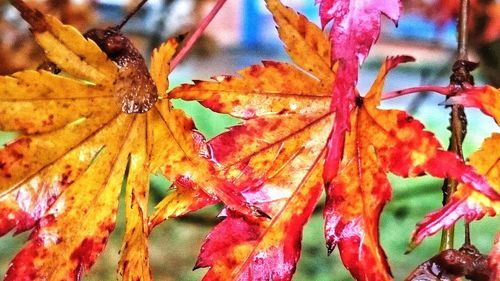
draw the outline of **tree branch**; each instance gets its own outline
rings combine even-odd
[[[450,86],[457,86],[462,87],[466,84],[474,84],[473,78],[469,73],[472,63],[467,61],[467,27],[469,4],[469,0],[460,0],[460,11],[457,29],[458,33],[458,44],[457,49],[458,51],[457,60],[453,66],[453,73],[450,78]],[[451,105],[450,128],[451,133],[450,142],[448,150],[453,152],[463,159],[462,144],[466,133],[467,121],[463,106],[459,105]],[[453,248],[454,240],[454,225],[448,229],[443,230],[442,235],[440,249],[441,251]],[[452,179],[448,179],[444,181],[443,190],[443,205],[448,202],[452,194],[457,188],[458,182]],[[468,226],[466,226],[466,233],[468,230]],[[466,237],[469,236],[467,232]]]

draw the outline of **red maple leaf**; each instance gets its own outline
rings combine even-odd
[[[286,232],[290,226],[280,222],[291,213],[290,206],[296,206],[292,211],[305,215],[297,219],[297,225],[301,226],[309,215],[312,202],[316,201],[317,191],[312,192],[314,198],[294,197],[303,188],[296,176],[306,177],[302,182],[307,182],[307,174],[318,174],[317,156],[304,158],[299,166],[309,173],[301,174],[287,166],[299,159],[294,157],[302,153],[300,149],[321,151],[324,144],[316,140],[313,147],[308,139],[311,135],[320,136],[325,140],[334,117],[339,115],[325,103],[330,97],[335,75],[335,66],[331,64],[329,43],[318,28],[277,1],[269,0],[268,5],[278,24],[278,30],[289,54],[302,71],[284,63],[270,62],[252,66],[240,71],[240,77],[222,76],[208,82],[196,81],[194,85],[184,85],[172,91],[170,97],[197,100],[214,111],[230,114],[244,119],[242,123],[210,141],[214,160],[219,162],[223,173],[237,186],[247,186],[242,191],[247,200],[271,215],[271,223],[228,213],[228,217],[207,237],[198,265],[211,267],[207,276],[208,280],[229,276],[236,276],[246,280],[254,274],[283,278],[272,274],[274,268],[289,268],[288,275],[294,268],[293,263],[279,255],[290,241],[299,241],[295,238],[271,235],[278,229]],[[425,172],[440,177],[449,176],[463,182],[467,182],[493,197],[499,197],[472,168],[466,165],[454,154],[444,151],[435,136],[423,130],[423,125],[402,111],[378,109],[383,82],[388,71],[399,63],[412,60],[405,56],[388,59],[369,93],[363,99],[357,92],[348,119],[352,130],[347,136],[340,172],[327,190],[326,223],[325,229],[329,249],[339,245],[344,263],[354,276],[362,280],[374,276],[389,279],[390,275],[385,256],[378,240],[378,220],[383,207],[390,198],[391,190],[385,174],[390,172],[403,176],[418,176]],[[297,205],[286,204],[277,212],[272,202],[293,202],[300,198],[303,204]],[[223,234],[233,229],[238,234],[229,241],[223,241]],[[282,177],[282,171],[287,171],[289,187],[285,178],[279,181],[273,180]],[[261,261],[261,256],[268,256],[272,261]],[[301,235],[295,227],[292,235]],[[291,195],[284,190],[297,190]],[[257,274],[251,268],[260,268]],[[243,233],[251,229],[253,234]],[[297,251],[292,256],[299,257]]]
[[[372,46],[378,38],[380,31],[380,19],[382,12],[396,23],[399,18],[401,6],[400,0],[381,1],[369,0],[315,0],[319,5],[319,13],[323,29],[331,21],[333,22],[330,32],[330,39],[332,46],[331,61],[339,61],[340,65],[337,74],[337,81],[332,88],[332,94],[331,109],[337,112],[331,135],[328,141],[328,149],[324,172],[324,179],[327,185],[337,174],[342,155],[346,132],[350,129],[349,114],[355,103],[355,88],[358,78],[358,68],[368,54]]]

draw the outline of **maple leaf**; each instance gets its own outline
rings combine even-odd
[[[204,145],[199,133],[194,132],[194,123],[182,111],[171,108],[170,101],[164,98],[167,87],[166,75],[170,72],[168,63],[176,51],[177,42],[172,39],[155,51],[152,58],[152,77],[144,76],[147,71],[144,61],[135,57],[125,62],[133,61],[136,72],[118,59],[115,65],[94,41],[85,38],[73,27],[62,24],[55,18],[31,9],[20,1],[12,2],[31,25],[35,39],[44,50],[47,58],[65,72],[65,76],[42,71],[24,71],[0,78],[0,130],[20,132],[20,136],[0,149],[0,235],[14,229],[17,233],[34,228],[27,245],[13,259],[5,280],[16,280],[28,276],[32,280],[42,278],[54,280],[79,279],[93,264],[105,245],[110,232],[114,229],[119,194],[127,166],[129,167],[125,200],[127,225],[119,271],[125,280],[133,280],[137,277],[150,279],[147,243],[148,228],[147,199],[149,184],[149,173],[159,170],[175,184],[201,190],[211,198],[218,198],[227,204],[229,208],[254,216],[258,211],[247,203],[231,184],[214,175],[211,161],[200,156]],[[129,110],[143,109],[142,105],[151,101],[155,104],[145,114],[127,114]],[[127,52],[138,53],[134,47],[127,45]],[[147,97],[143,90],[154,90],[153,95]],[[109,32],[114,36],[122,36],[115,31]]]
[[[474,189],[486,194],[492,199],[499,200],[499,193],[489,186],[485,179],[476,173],[470,166],[466,166],[455,154],[444,151],[435,137],[431,133],[423,131],[423,125],[401,110],[378,110],[384,78],[388,71],[399,63],[412,60],[408,57],[395,57],[386,61],[372,87],[366,96],[357,98],[357,108],[351,112],[352,132],[347,134],[345,155],[342,162],[339,176],[332,181],[332,186],[327,189],[327,199],[325,209],[325,226],[327,242],[331,248],[338,244],[343,262],[359,280],[370,280],[370,275],[374,278],[390,279],[384,254],[378,242],[378,219],[383,206],[390,196],[387,179],[384,172],[391,172],[402,177],[417,176],[423,172],[438,177],[450,177],[464,183],[475,185]],[[373,261],[378,261],[376,267]]]
[[[332,92],[331,108],[336,112],[336,118],[328,144],[328,150],[324,173],[324,178],[327,186],[337,173],[342,156],[346,132],[350,129],[349,112],[353,108],[356,96],[355,89],[358,77],[358,65],[363,62],[372,46],[378,38],[380,31],[380,17],[382,13],[395,22],[399,19],[401,5],[399,0],[384,1],[362,0],[315,0],[319,5],[319,13],[323,29],[330,21],[334,21],[329,34],[332,46],[331,60],[340,62],[337,78],[338,82],[333,85]],[[346,48],[343,46],[351,46]]]
[[[416,228],[412,235],[411,243],[408,249],[413,249],[426,237],[434,234],[442,228],[448,228],[456,223],[456,221],[463,217],[467,222],[480,219],[486,215],[495,216],[500,214],[500,200],[494,200],[475,190],[466,184],[459,184],[456,192],[452,194],[447,204],[435,212],[428,214],[422,222],[418,223]],[[469,162],[479,173],[484,175],[495,190],[500,194],[500,134],[495,133],[485,140],[480,149],[470,156]]]
[[[320,196],[323,185],[321,178],[324,155],[324,146],[333,118],[328,106],[334,74],[329,58],[330,46],[322,31],[302,16],[274,1],[267,2],[279,25],[279,31],[295,61],[309,74],[289,64],[265,61],[263,65],[255,65],[240,71],[241,77],[219,76],[212,82],[197,81],[194,85],[183,85],[169,92],[170,97],[197,100],[211,109],[245,119],[245,121],[209,141],[211,156],[218,164],[220,172],[240,188],[245,198],[270,215],[272,219],[266,220],[245,216],[229,211],[225,213],[226,217],[207,237],[195,267],[211,267],[203,280],[254,280],[259,279],[290,280],[300,255],[300,243],[303,227],[311,215]],[[165,218],[180,210],[174,202],[169,202],[164,205]],[[309,53],[300,52],[304,47]],[[186,204],[180,203],[181,211]],[[233,233],[229,238],[226,233]]]
[[[469,84],[461,88],[451,85],[444,87],[432,85],[413,87],[383,94],[383,99],[387,99],[418,92],[432,91],[447,96],[445,104],[448,105],[458,104],[467,107],[472,107],[480,109],[485,114],[494,118],[496,123],[500,125],[500,112],[499,108],[500,104],[498,100],[500,94],[500,90],[490,85],[482,86],[473,86]],[[473,63],[471,69],[473,69],[477,64]]]
[[[210,149],[221,152],[212,152],[218,156],[206,155],[207,158],[214,158],[229,165],[243,161],[254,153],[283,140],[283,135],[293,134],[320,120],[328,113],[329,90],[333,82],[334,76],[333,66],[329,60],[331,51],[330,45],[319,28],[311,23],[303,16],[284,6],[278,1],[267,1],[268,7],[274,11],[275,20],[280,25],[278,30],[290,56],[306,71],[310,73],[313,77],[288,64],[265,61],[263,66],[256,65],[241,71],[242,79],[229,76],[213,77],[222,84],[197,81],[199,88],[191,85],[183,85],[172,90],[168,95],[172,98],[182,98],[186,100],[197,100],[212,110],[249,120],[248,122],[231,129],[233,132],[210,140]],[[203,192],[191,191],[179,187],[167,196],[157,206],[149,224],[153,228],[164,220],[179,216],[218,202],[207,197]],[[291,116],[275,118],[271,116],[279,113]],[[254,130],[259,130],[263,135],[256,139]],[[240,137],[245,134],[252,136]],[[310,115],[305,118],[300,115]]]
[[[319,2],[319,13],[323,29],[330,21],[334,21],[330,33],[330,39],[332,43],[333,50],[332,55],[332,60],[344,59],[350,62],[362,62],[368,54],[371,47],[378,38],[380,30],[380,18],[381,14],[385,15],[396,23],[399,19],[401,7],[400,0],[394,0],[381,2],[372,0],[316,0],[317,5]],[[339,46],[352,46],[355,48],[339,48]]]
[[[240,77],[221,76],[215,77],[213,82],[195,81],[194,85],[183,85],[170,92],[170,97],[197,100],[210,109],[244,119],[244,122],[210,141],[209,146],[213,152],[212,158],[220,163],[222,172],[230,179],[233,174],[235,186],[248,186],[249,190],[242,191],[250,202],[254,202],[272,215],[272,222],[280,220],[280,216],[289,213],[286,208],[277,214],[257,202],[266,203],[267,196],[256,196],[258,190],[266,195],[266,185],[270,175],[285,169],[288,165],[274,166],[266,172],[257,172],[269,166],[268,162],[257,160],[262,154],[273,160],[274,154],[266,155],[269,148],[277,146],[286,151],[290,146],[311,149],[306,142],[293,142],[306,131],[313,135],[326,130],[338,116],[338,112],[332,111],[328,105],[335,76],[335,66],[330,63],[328,42],[321,30],[293,11],[277,1],[269,0],[268,5],[278,24],[278,31],[292,59],[302,70],[284,63],[268,62],[241,70]],[[355,129],[348,136],[341,173],[328,190],[325,228],[329,250],[339,243],[344,264],[358,280],[367,280],[372,277],[390,279],[390,273],[378,240],[378,220],[385,202],[389,200],[391,191],[385,175],[389,171],[402,176],[418,176],[424,172],[441,177],[452,177],[460,181],[472,183],[475,188],[494,198],[498,196],[479,175],[452,153],[443,151],[439,143],[431,133],[423,131],[423,125],[402,111],[377,109],[380,98],[383,81],[387,72],[401,62],[408,61],[410,57],[397,57],[387,60],[369,94],[364,98],[357,96],[355,106],[348,120]],[[197,266],[210,266],[207,281],[228,276],[236,276],[245,280],[256,274],[251,268],[259,268],[259,276],[281,278],[272,275],[272,268],[283,268],[290,264],[265,250],[261,243],[268,244],[266,234],[275,232],[273,226],[229,213],[228,217],[206,239]],[[316,164],[317,158],[310,157],[301,164],[315,174],[320,167]],[[238,234],[229,241],[222,241],[222,234],[232,230]],[[273,246],[280,250],[286,242],[275,238]],[[254,257],[272,256],[271,260],[264,262]],[[301,208],[295,208],[295,212],[303,213]],[[270,186],[282,186],[276,183]],[[364,153],[358,153],[358,148]]]
[[[271,216],[270,221],[246,216],[227,211],[227,218],[210,233],[202,248],[196,267],[211,267],[204,280],[230,279],[253,280],[260,278],[278,280],[290,280],[299,257],[302,228],[312,213],[322,191],[320,153],[332,122],[332,117],[326,105],[329,99],[328,82],[315,78],[288,64],[265,62],[263,66],[254,66],[241,71],[242,78],[228,77],[217,77],[218,83],[199,82],[196,86],[182,85],[168,94],[173,98],[198,99],[213,109],[246,119],[244,123],[213,139],[209,143],[212,158],[219,164],[221,173],[239,187],[246,198]],[[295,58],[311,73],[328,81],[334,80],[329,60],[329,45],[319,28],[310,24],[298,30],[296,26],[308,22],[305,18],[280,5],[283,20],[280,33],[288,35],[286,42],[293,53],[297,46],[306,47],[314,54],[314,59],[297,52]],[[163,220],[183,214],[189,210],[213,203],[200,192],[188,195],[182,191],[173,193],[160,204],[151,221],[152,226]],[[228,238],[228,232],[233,234]]]
[[[268,279],[273,280],[290,280],[293,273],[300,254],[300,243],[302,228],[311,215],[322,191],[321,170],[323,156],[322,151],[332,117],[322,118],[314,115],[307,117],[296,113],[286,117],[274,118],[270,115],[253,118],[238,126],[231,128],[227,133],[217,136],[208,143],[214,155],[210,156],[220,164],[220,172],[237,186],[242,188],[241,192],[247,200],[271,216],[268,220],[245,216],[230,211],[226,212],[226,217],[208,236],[203,246],[195,268],[211,266],[204,280],[219,280],[223,279],[244,280]],[[164,219],[182,214],[189,208],[199,208],[179,192],[159,208],[158,219]],[[301,127],[285,139],[281,139],[280,131],[287,135],[293,125]],[[258,138],[257,142],[248,144],[248,137]],[[199,201],[202,205],[214,203]],[[192,194],[193,198],[200,198],[198,194]],[[227,233],[232,233],[228,238]],[[293,100],[293,95],[289,99]]]
[[[484,113],[494,118],[497,124],[500,124],[500,90],[488,85],[483,87],[473,87],[464,91],[459,93],[458,95],[452,96],[447,100],[446,104],[460,104],[467,107],[475,107],[480,109]]]
[[[321,168],[324,155],[323,144],[328,134],[327,124],[332,122],[326,119],[308,128],[283,142],[278,142],[250,156],[245,160],[232,165],[224,165],[227,177],[232,175],[236,185],[248,187],[242,192],[247,199],[271,215],[272,219],[266,220],[236,215],[232,212],[227,212],[227,217],[211,231],[201,249],[196,267],[211,267],[203,280],[218,280],[228,278],[232,280],[291,280],[300,254],[300,244],[303,227],[310,217],[320,197],[323,186],[321,178]],[[264,171],[273,171],[262,175],[257,171]],[[233,234],[228,239],[227,233]],[[315,137],[310,136],[314,131]],[[231,131],[230,136],[236,131]]]

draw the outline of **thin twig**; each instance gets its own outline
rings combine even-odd
[[[133,16],[137,13],[148,0],[142,0],[134,9],[134,10],[129,13],[122,21],[117,27],[118,30],[120,30],[130,19]]]
[[[185,44],[183,46],[172,60],[170,65],[172,71],[185,57],[191,49],[196,41],[197,41],[203,32],[219,11],[223,6],[227,0],[218,0],[217,2],[207,16],[201,21],[197,27],[188,37]]]
[[[438,83],[439,78],[449,73],[449,66],[452,65],[456,55],[452,55],[447,61],[439,70],[430,77],[430,75],[424,77],[423,73],[427,73],[422,71],[422,83],[429,84],[429,85]],[[412,99],[407,107],[406,111],[413,115],[417,113],[421,105],[426,101],[429,96],[429,92],[424,92],[417,96]]]
[[[470,230],[470,224],[469,222],[465,222],[464,229],[465,232],[464,237],[464,245],[471,245]]]
[[[457,59],[453,67],[453,73],[450,78],[450,85],[453,85],[462,87],[464,83],[468,83],[473,84],[473,79],[469,72],[467,60],[467,27],[469,0],[460,0],[460,8],[459,19],[457,28],[458,32],[458,44],[457,48],[458,52]],[[451,105],[450,126],[451,133],[450,142],[448,150],[453,152],[463,159],[462,145],[466,132],[467,120],[464,111],[463,106],[459,105]],[[453,248],[454,240],[454,225],[448,229],[443,230],[442,235],[440,250],[450,249]],[[443,187],[443,203],[448,202],[452,194],[456,191],[458,183],[456,180],[451,179],[447,179]],[[466,237],[470,235],[467,232]],[[466,226],[466,231],[469,229]]]
[[[460,3],[460,14],[458,24],[458,47],[457,45],[458,53],[458,59],[460,60],[464,60],[464,61],[468,60],[468,54],[467,50],[468,44],[467,40],[468,38],[467,33],[469,5],[469,0],[461,0]]]

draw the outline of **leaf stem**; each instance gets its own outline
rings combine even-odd
[[[457,43],[458,41],[457,52],[458,50],[457,60],[453,66],[453,73],[450,78],[450,86],[458,86],[462,87],[466,83],[473,84],[473,77],[469,74],[467,50],[467,25],[469,4],[469,0],[460,0],[460,11],[457,29],[458,33]],[[462,144],[466,133],[467,121],[463,106],[459,105],[451,105],[450,122],[450,129],[451,133],[450,142],[448,150],[453,152],[463,159]],[[443,230],[442,235],[440,249],[441,251],[453,248],[454,238],[454,225],[448,229]],[[458,183],[456,180],[446,179],[443,188],[443,203],[448,202],[453,192],[456,191]],[[466,227],[466,232],[468,232],[468,227]],[[466,233],[466,237],[468,237],[469,233]]]
[[[117,27],[118,30],[120,30],[130,19],[133,16],[137,13],[148,0],[143,0],[127,15]]]
[[[219,11],[223,6],[227,0],[218,0],[212,9],[207,15],[199,24],[194,31],[190,34],[186,40],[185,44],[183,46],[172,60],[170,65],[172,71],[185,57],[191,49],[196,41],[198,40],[203,32]]]
[[[464,245],[471,245],[470,230],[470,224],[469,222],[465,222],[464,229],[465,234],[464,237]]]
[[[455,89],[455,87],[448,86],[444,87],[442,86],[426,85],[422,85],[424,86],[419,86],[407,88],[405,89],[388,92],[383,94],[382,96],[382,100],[385,100],[394,98],[414,93],[423,92],[435,92],[444,95],[449,95],[453,93]]]

